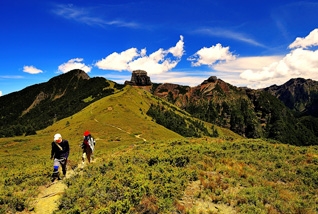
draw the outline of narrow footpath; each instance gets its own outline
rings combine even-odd
[[[39,195],[33,200],[34,210],[30,212],[21,212],[21,214],[27,213],[36,214],[50,214],[57,210],[59,205],[59,199],[60,199],[67,188],[67,186],[62,180],[58,181],[56,181],[46,186],[41,186]],[[78,173],[78,170],[84,167],[81,162],[76,167],[72,167],[68,165],[67,173],[66,175],[66,179],[71,177]],[[130,134],[130,133],[124,130],[119,127],[114,126],[110,124],[104,124],[110,126],[128,134]],[[135,135],[136,138],[141,139],[144,141],[147,141],[139,135]],[[100,122],[95,119],[93,119],[97,122]],[[92,163],[96,161],[95,159]]]
[[[46,186],[41,186],[40,188],[40,192],[36,199],[34,201],[34,210],[30,213],[43,214],[49,214],[58,209],[59,204],[59,200],[67,188],[66,184],[64,183],[62,178],[62,180],[56,181]],[[68,168],[66,176],[64,179],[66,179],[72,177],[76,172],[77,174],[76,169],[78,169],[83,166],[80,165],[82,164],[78,164],[77,168],[74,169],[74,170],[69,167]]]

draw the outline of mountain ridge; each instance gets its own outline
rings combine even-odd
[[[176,84],[167,83],[155,86],[153,91],[154,95],[161,97],[183,109],[199,119],[227,128],[243,136],[250,138],[270,138],[278,140],[284,143],[299,145],[311,145],[315,144],[318,136],[313,127],[317,127],[317,120],[310,118],[305,121],[300,118],[302,115],[294,109],[291,109],[286,106],[287,101],[279,98],[280,93],[270,93],[267,88],[254,90],[244,87],[239,87],[233,86],[213,76],[194,87],[180,86]],[[303,96],[310,98],[315,95],[315,91],[309,90],[304,90],[300,87],[294,89],[297,91],[307,91]],[[314,89],[318,86],[318,82],[310,80],[306,80],[312,83]],[[307,115],[306,116],[312,117],[316,115]],[[286,83],[290,84],[292,80]]]
[[[297,109],[289,109],[285,99],[278,99],[284,97],[281,89],[288,85],[290,91],[296,85],[300,87],[294,89],[305,93],[303,97],[313,100],[311,96],[316,94],[311,89],[316,89],[318,82],[311,80],[305,80],[301,78],[291,80],[281,86],[273,86],[263,89],[256,90],[243,87],[236,87],[212,75],[200,84],[193,87],[169,83],[154,83],[150,86],[133,86],[149,91],[155,96],[165,100],[188,113],[192,116],[199,119],[233,131],[241,136],[249,138],[271,138],[285,143],[297,145],[313,145],[317,143],[318,134],[312,129],[317,125],[315,120],[308,118],[305,123],[297,118]],[[118,84],[101,77],[90,78],[83,70],[74,70],[64,74],[54,77],[47,82],[30,86],[18,92],[0,97],[1,103],[7,104],[0,107],[0,116],[4,119],[0,123],[1,131],[0,136],[11,136],[25,134],[35,134],[37,130],[44,128],[58,121],[79,111],[99,99],[121,91],[126,86]],[[293,81],[308,83],[310,90],[301,90],[303,85],[293,83]],[[297,104],[302,103],[305,99],[295,99]],[[19,102],[20,97],[29,97],[23,102]],[[313,102],[306,101],[305,105],[309,106]],[[9,111],[15,107],[14,113]],[[41,120],[37,116],[41,114]]]

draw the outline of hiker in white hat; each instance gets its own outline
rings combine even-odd
[[[63,140],[61,134],[58,133],[54,135],[54,139],[52,143],[51,155],[51,159],[55,160],[54,161],[53,168],[52,181],[53,183],[56,179],[60,180],[61,179],[59,175],[59,166],[63,167],[62,168],[62,170],[64,177],[66,174],[66,169],[67,159],[69,155],[70,147],[69,149],[69,144],[67,140]]]

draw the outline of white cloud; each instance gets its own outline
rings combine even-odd
[[[0,91],[0,98],[2,95],[2,91]]]
[[[309,35],[304,38],[297,37],[295,41],[291,44],[290,43],[289,48],[305,48],[309,47],[316,46],[318,45],[318,29],[313,29],[315,30],[311,31]]]
[[[105,58],[99,61],[95,64],[99,69],[108,70],[115,70],[119,71],[128,70],[128,63],[130,63],[134,58],[139,56],[143,54],[145,54],[145,49],[141,50],[141,53],[138,53],[138,50],[135,48],[131,48],[127,50],[120,53],[115,52],[109,55]]]
[[[218,44],[209,48],[204,47],[188,58],[191,62],[193,66],[209,65],[212,69],[209,73],[209,75],[214,76],[236,86],[246,86],[252,88],[263,88],[275,84],[283,84],[292,78],[297,78],[299,77],[318,80],[318,50],[310,49],[305,48],[318,46],[318,29],[314,29],[306,38],[297,38],[288,48],[295,48],[288,53],[288,54],[280,56],[266,56],[244,57],[238,57],[234,55],[229,51],[229,47],[224,47],[220,44]],[[200,70],[197,74],[201,75]]]
[[[43,73],[43,71],[39,69],[35,68],[37,67],[31,66],[24,66],[23,68],[23,72],[29,73],[32,74],[36,74]]]
[[[167,50],[161,48],[147,56],[145,48],[139,51],[135,48],[131,48],[127,50],[120,53],[115,52],[111,54],[105,58],[99,61],[95,64],[98,68],[106,70],[114,70],[121,71],[126,70],[131,71],[140,69],[147,71],[148,75],[164,73],[172,69],[177,65],[181,58],[184,53],[184,49],[183,36],[180,36],[180,40],[177,42],[176,46],[172,47]],[[174,56],[168,56],[168,54],[172,54]]]
[[[119,68],[110,65],[117,60],[108,60],[105,67],[109,69],[130,71],[140,69],[146,70],[151,78],[151,82],[162,83],[167,82],[191,86],[195,86],[201,83],[210,76],[214,76],[236,86],[246,86],[252,88],[263,88],[275,84],[279,85],[283,84],[292,78],[300,77],[318,80],[318,50],[310,49],[306,49],[306,47],[318,46],[318,39],[315,35],[318,31],[315,29],[306,37],[302,39],[298,38],[289,46],[295,48],[285,55],[263,56],[239,57],[230,52],[228,47],[222,47],[221,43],[206,49],[205,46],[187,59],[191,61],[193,66],[197,66],[206,65],[210,66],[211,70],[200,70],[188,72],[184,71],[180,72],[171,72],[170,70],[175,68],[184,52],[183,45],[184,47],[182,35],[175,46],[165,50],[161,48],[149,55],[146,54],[146,49],[139,50],[135,49],[127,58],[122,58],[124,52],[113,54],[122,59]]]
[[[219,63],[224,62],[228,62],[235,59],[237,57],[229,51],[229,47],[222,47],[222,45],[218,43],[214,46],[209,47],[211,48],[204,47],[188,58],[189,61],[191,61],[192,66],[198,66],[205,65],[212,66]]]
[[[165,58],[168,52],[162,49],[160,49],[155,52],[149,55],[150,56],[145,56],[138,58],[135,60],[129,63],[128,67],[128,71],[139,70],[137,69],[146,70],[149,75],[154,74],[159,74],[164,73],[170,70],[176,66],[178,64],[179,60],[172,60],[169,58]]]
[[[318,51],[311,51],[298,48],[292,51],[288,54],[281,60],[273,63],[268,66],[261,69],[257,71],[248,70],[244,71],[241,75],[242,78],[251,81],[265,81],[274,78],[286,77],[293,78],[298,77],[309,78],[314,76],[318,78]]]
[[[307,37],[303,39],[298,38],[288,47],[303,47],[294,49],[280,60],[272,63],[260,69],[256,70],[249,69],[242,72],[240,75],[241,78],[247,80],[252,84],[256,86],[256,83],[269,84],[272,82],[279,83],[283,83],[291,78],[296,78],[298,77],[314,79],[318,79],[318,50],[308,50],[304,49],[305,47],[314,46],[318,45],[318,36],[314,35],[318,33],[317,28],[307,36]]]
[[[183,37],[181,34],[180,39],[177,43],[175,47],[172,47],[167,51],[173,54],[173,56],[181,58],[183,56],[184,52],[184,44]]]
[[[186,75],[182,72],[169,72],[162,74],[155,75],[157,74],[155,74],[151,76],[151,81],[154,83],[170,83],[188,86],[192,86],[190,87],[196,86],[200,84],[209,77],[210,73],[211,72],[207,72],[205,76],[201,71],[201,75],[197,75],[198,73],[198,71],[194,71],[193,73],[187,73]]]
[[[240,57],[235,60],[224,63],[214,65],[213,68],[214,70],[219,72],[236,73],[241,73],[246,70],[259,70],[265,67],[274,62],[276,62],[282,59],[284,57],[282,56],[257,56],[253,57]]]
[[[246,70],[251,69],[255,70],[259,70],[267,66],[272,63],[276,62],[282,59],[285,56],[264,56],[260,57],[258,56],[256,57],[240,57],[235,60],[224,63],[217,64],[212,66],[212,70],[206,71],[199,70],[194,73],[188,76],[190,85],[196,85],[200,84],[203,80],[208,79],[209,76],[215,76],[219,79],[221,79],[226,82],[236,86],[255,88],[262,88],[273,84],[270,80],[268,82],[262,81],[257,82],[255,81],[251,81],[241,78],[240,79],[240,74]],[[176,82],[179,77],[175,78]],[[285,83],[280,81],[277,83]]]
[[[58,66],[58,70],[63,73],[66,73],[74,69],[80,69],[86,72],[87,73],[89,73],[91,70],[92,69],[91,66],[88,66],[81,62],[84,60],[81,58],[73,58],[75,59],[70,59],[69,61]]]

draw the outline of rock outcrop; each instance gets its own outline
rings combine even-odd
[[[132,72],[131,80],[129,81],[125,81],[125,85],[140,86],[148,86],[152,85],[152,83],[149,76],[147,76],[147,72],[142,70],[136,70]]]

